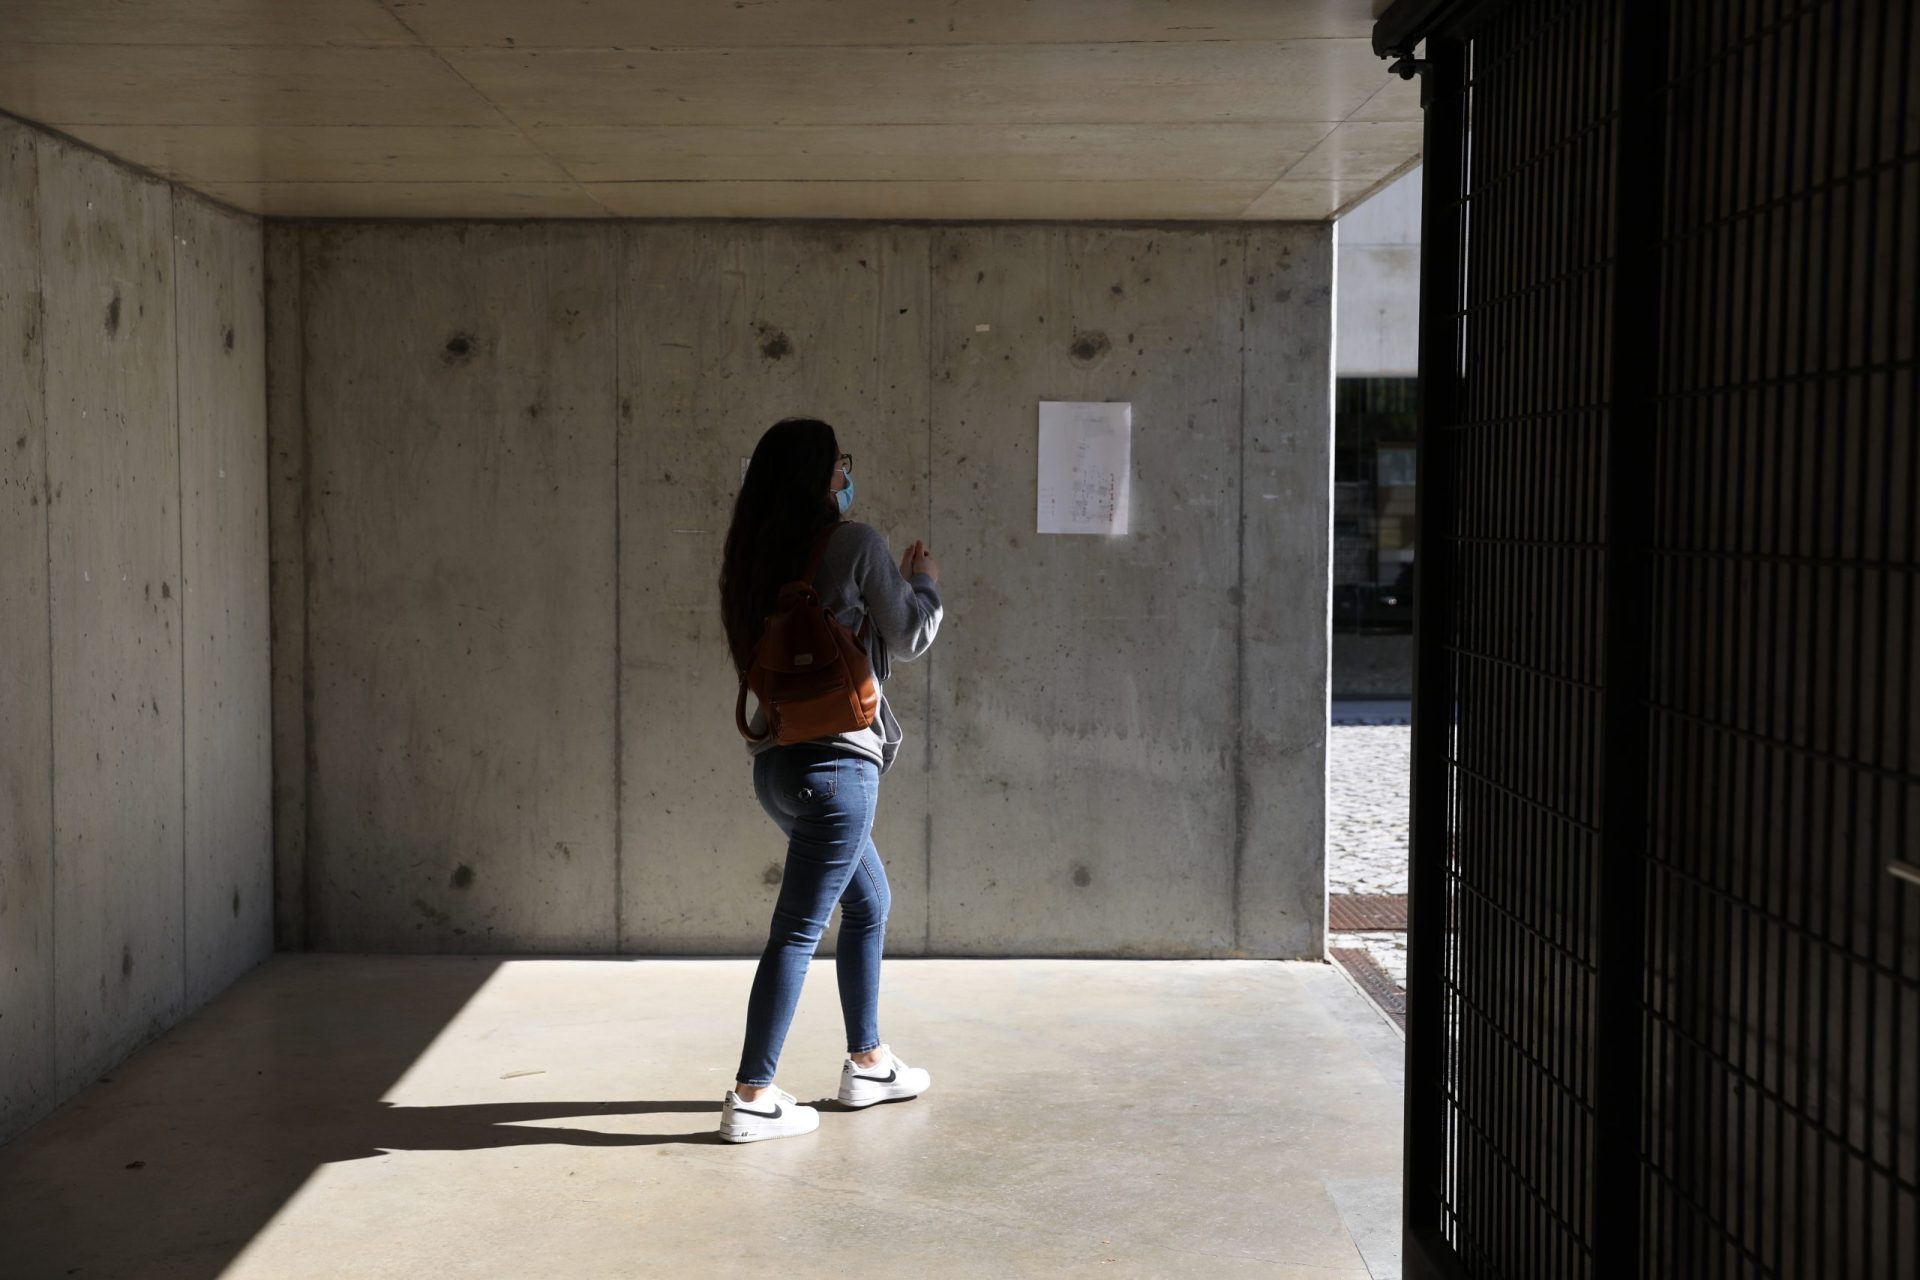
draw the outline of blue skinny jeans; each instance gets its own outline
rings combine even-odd
[[[878,1048],[877,1011],[880,970],[891,895],[884,867],[870,835],[877,804],[879,769],[874,762],[812,743],[770,748],[753,758],[755,791],[762,806],[790,843],[768,939],[751,987],[738,1083],[770,1085],[812,957],[838,902],[842,915],[836,952],[836,975],[850,1054]]]

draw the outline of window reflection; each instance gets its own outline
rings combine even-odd
[[[1335,432],[1333,546],[1333,696],[1338,697],[1406,697],[1411,696],[1417,403],[1417,380],[1410,377],[1352,377],[1337,381]]]

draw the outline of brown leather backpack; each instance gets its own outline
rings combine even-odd
[[[742,680],[736,703],[736,725],[741,735],[756,746],[771,740],[785,746],[871,727],[877,718],[880,694],[864,644],[867,622],[857,636],[838,621],[824,605],[813,585],[829,541],[842,522],[829,526],[817,539],[805,577],[783,585],[774,610],[767,618],[750,667]],[[753,735],[745,710],[748,692],[755,695],[769,726],[766,736]]]

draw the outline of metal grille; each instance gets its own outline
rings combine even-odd
[[[1891,871],[1920,861],[1919,474],[1916,272],[1920,257],[1920,7],[1909,0],[1404,0],[1383,18],[1377,44],[1403,54],[1423,37],[1427,84],[1419,559],[1408,1000],[1407,1263],[1410,1276],[1920,1276],[1920,899]]]
[[[1462,368],[1446,453],[1452,472],[1449,528],[1454,594],[1450,632],[1442,637],[1454,702],[1454,736],[1446,755],[1453,852],[1444,869],[1449,936],[1437,994],[1453,1043],[1442,1095],[1447,1118],[1440,1203],[1445,1237],[1475,1274],[1527,1277],[1592,1275],[1595,1066],[1590,1032],[1595,1006],[1601,578],[1605,540],[1603,462],[1607,441],[1607,309],[1611,286],[1609,184],[1615,128],[1611,99],[1612,4],[1517,5],[1493,20],[1466,50],[1459,91],[1466,144],[1457,183],[1462,255],[1456,309]]]
[[[1920,126],[1913,86],[1917,17],[1911,1],[1674,5],[1670,32],[1659,367],[1651,497],[1655,623],[1649,694],[1652,793],[1647,854],[1643,1271],[1672,1276],[1920,1276],[1916,1151],[1920,954],[1915,893],[1887,875],[1889,860],[1914,857],[1920,789],[1913,731],[1916,622],[1915,273],[1920,207]]]

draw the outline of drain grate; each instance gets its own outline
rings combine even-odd
[[[1336,932],[1406,931],[1408,927],[1408,897],[1403,894],[1393,895],[1329,895],[1329,931]]]
[[[1406,996],[1366,950],[1355,948],[1330,948],[1328,954],[1331,959],[1345,969],[1378,1008],[1404,1032],[1406,1028]]]

